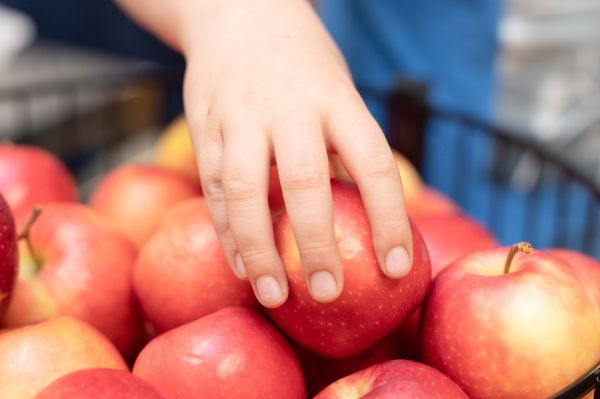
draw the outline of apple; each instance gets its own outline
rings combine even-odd
[[[249,282],[240,280],[232,272],[221,248],[204,197],[198,197],[178,204],[168,212],[162,225],[153,237],[141,249],[134,268],[134,287],[147,320],[151,322],[157,332],[161,333],[203,317],[223,308],[233,306],[242,306],[261,309]]]
[[[575,269],[577,274],[582,282],[588,289],[596,302],[600,307],[600,261],[599,261],[592,257],[577,251],[560,248],[552,248],[545,251],[563,260],[571,265]]]
[[[310,351],[297,343],[292,343],[292,346],[297,356],[303,371],[306,384],[308,397],[312,398],[314,396],[330,384],[342,378],[376,364],[395,359],[400,358],[402,352],[400,348],[402,344],[397,339],[394,331],[376,344],[359,354],[349,358],[342,359],[323,356]]]
[[[155,157],[157,164],[161,166],[179,173],[185,176],[199,185],[200,181],[195,153],[190,136],[189,130],[185,115],[181,115],[172,122],[165,130],[159,139],[156,146]]]
[[[341,379],[329,386],[313,399],[415,399],[421,398],[425,399],[470,399],[454,382],[438,371],[426,365],[407,360],[393,360],[372,366]]]
[[[418,229],[427,247],[431,262],[432,276],[433,278],[447,265],[458,259],[475,252],[497,246],[498,242],[492,233],[478,222],[464,214],[456,214],[447,214],[427,215],[414,217],[413,221]]]
[[[195,321],[177,328],[155,338],[142,350],[135,363],[133,372],[158,388],[160,392],[170,399],[213,398],[243,399],[252,398],[271,398],[306,399],[306,393],[302,371],[292,349],[284,337],[259,314],[247,308],[232,307],[224,309]]]
[[[0,287],[0,322],[11,300],[18,270],[18,254],[17,237],[15,229],[15,225],[11,211],[0,193]]]
[[[335,230],[344,271],[344,290],[338,299],[330,303],[319,303],[312,299],[308,291],[302,271],[298,251],[287,213],[283,211],[274,222],[275,241],[289,281],[289,297],[281,307],[266,310],[271,319],[291,339],[318,354],[330,357],[351,357],[365,350],[390,333],[420,305],[428,291],[431,273],[427,250],[416,228],[411,224],[413,239],[413,266],[409,274],[401,279],[391,279],[384,275],[377,262],[370,225],[357,187],[353,183],[331,180]]]
[[[600,360],[600,313],[593,299],[579,279],[575,270],[560,259],[539,250],[530,255],[520,254],[512,258],[518,250],[529,252],[530,246],[522,243],[509,248],[496,248],[478,252],[458,260],[446,268],[435,278],[424,306],[420,340],[421,355],[424,362],[434,367],[452,379],[472,398],[545,398],[559,391],[579,378]]]
[[[108,220],[120,231],[140,247],[154,234],[167,210],[179,202],[202,194],[201,187],[175,172],[155,165],[131,164],[125,164],[112,171],[101,181],[92,194],[90,201],[91,207]]]
[[[76,202],[78,198],[74,178],[64,164],[52,154],[40,148],[26,145],[6,144],[0,144],[0,190],[12,211],[18,231],[22,229],[35,205],[56,202]]]
[[[40,390],[61,376],[80,369],[99,367],[128,370],[126,363],[112,343],[93,327],[84,322],[74,318],[63,316],[34,325],[0,333],[0,385],[3,399],[30,399]]]
[[[4,326],[11,328],[24,326],[62,315],[76,317],[89,323],[100,330],[129,359],[138,350],[143,331],[143,323],[133,290],[132,273],[137,251],[132,243],[104,222],[98,214],[84,205],[72,203],[57,203],[45,206],[38,219],[33,222],[27,239],[31,252],[25,244],[21,246],[19,273],[13,299],[4,318]]]
[[[425,185],[422,190],[420,195],[417,201],[406,201],[406,208],[408,215],[412,218],[427,215],[456,214],[461,212],[461,208],[457,204],[444,194],[440,192],[432,187]]]
[[[129,372],[121,370],[105,368],[89,368],[72,372],[59,378],[35,395],[34,399],[115,399],[119,398],[126,399],[166,399],[166,397],[159,393],[157,389],[138,377]]]

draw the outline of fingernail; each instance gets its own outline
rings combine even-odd
[[[396,247],[389,251],[385,259],[385,268],[388,275],[396,277],[402,277],[406,275],[410,272],[411,267],[410,260],[407,250],[403,247]]]
[[[264,305],[274,305],[280,301],[283,295],[281,287],[278,281],[274,277],[266,275],[258,278],[255,282],[259,297],[260,302]]]
[[[243,262],[239,253],[237,253],[235,257],[235,265],[238,272],[240,276],[244,277],[248,276],[247,275]]]
[[[319,300],[326,300],[332,297],[336,293],[337,289],[337,285],[335,280],[333,276],[330,272],[326,271],[317,271],[312,274],[310,278],[310,282],[312,294],[314,299]]]

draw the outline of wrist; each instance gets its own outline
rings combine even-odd
[[[277,19],[284,20],[291,14],[297,13],[308,10],[312,12],[312,4],[315,0],[222,0],[218,1],[212,0],[178,0],[178,14],[177,31],[178,49],[187,57],[196,46],[198,42],[210,35],[214,26],[226,24],[232,30],[225,33],[235,34],[235,30],[244,31],[245,27],[259,24],[263,21]]]

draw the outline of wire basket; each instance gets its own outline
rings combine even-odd
[[[407,156],[421,171],[426,181],[452,198],[468,213],[488,226],[504,245],[527,240],[536,248],[569,247],[600,258],[599,214],[600,210],[600,189],[593,181],[570,166],[565,160],[517,133],[501,129],[461,113],[431,108],[425,101],[426,89],[413,83],[401,85],[393,92],[382,92],[359,86],[360,94],[385,104],[388,110],[387,132],[391,145]],[[23,87],[16,90],[0,90],[0,104],[8,103],[22,124],[9,138],[16,142],[38,145],[55,153],[67,163],[78,181],[83,199],[87,198],[97,180],[116,165],[131,158],[131,154],[123,149],[128,142],[144,138],[151,146],[164,125],[164,108],[170,96],[181,96],[183,70],[167,70],[148,65],[107,79],[75,80],[50,85]],[[30,123],[35,102],[43,96],[57,96],[61,98],[59,109],[63,116],[57,123],[38,129]],[[599,384],[600,364],[552,399],[574,399],[583,397]],[[84,92],[100,93],[102,100],[92,108],[82,105],[81,97]],[[600,399],[600,392],[593,397]]]

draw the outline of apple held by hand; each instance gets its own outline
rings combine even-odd
[[[1,320],[11,300],[13,294],[13,290],[17,276],[18,266],[18,255],[17,238],[14,221],[10,209],[0,193],[0,320]]]
[[[74,179],[64,164],[52,154],[40,148],[24,145],[2,144],[0,148],[0,191],[11,209],[19,232],[23,228],[34,206],[41,204],[42,205],[53,202],[76,202],[78,197]]]
[[[467,395],[453,382],[447,377],[438,371],[426,365],[406,360],[394,360],[378,364],[339,380],[320,392],[314,399],[413,399],[417,398],[430,399],[468,399]]]
[[[101,334],[94,328],[82,321],[69,317],[60,317],[46,322],[0,333],[0,390],[3,399],[30,399],[40,390],[56,379],[75,370],[98,367],[128,370],[127,365],[115,347]]]
[[[13,299],[4,318],[4,327],[20,327],[62,315],[72,316],[84,320],[100,330],[128,358],[138,351],[143,330],[143,323],[133,290],[132,275],[137,250],[132,243],[108,225],[90,208],[76,203],[58,203],[45,206],[38,219],[32,223],[26,243],[31,246],[21,245],[19,275]]]
[[[508,398],[538,399],[550,396],[578,379],[600,359],[600,314],[592,298],[578,278],[574,269],[556,257],[537,250],[529,256],[521,254],[511,259],[519,249],[526,251],[530,246],[518,244],[510,248],[497,248],[479,252],[458,260],[440,273],[434,281],[424,307],[421,334],[421,355],[424,362],[436,368],[456,382],[472,398]]]
[[[113,224],[119,231],[133,241],[139,248],[152,236],[159,226],[164,215],[172,206],[185,200],[202,194],[200,186],[178,173],[158,166],[137,164],[127,164],[117,168],[103,178],[92,194],[90,201],[91,207]]]
[[[354,184],[331,181],[333,200],[335,231],[344,270],[344,290],[337,300],[330,303],[319,303],[312,299],[307,288],[300,263],[300,258],[287,213],[280,214],[274,222],[275,241],[289,281],[289,297],[281,307],[267,310],[268,315],[290,338],[314,352],[331,357],[350,357],[367,349],[392,331],[419,306],[425,297],[430,283],[430,266],[426,248],[417,230],[411,225],[413,240],[413,266],[408,275],[400,279],[391,279],[383,274],[376,258],[370,226],[358,189]]]
[[[563,260],[569,264],[574,268],[582,283],[589,289],[592,296],[600,308],[600,261],[580,252],[572,250],[560,248],[552,248],[545,251]]]
[[[33,399],[166,399],[166,397],[159,393],[156,388],[151,385],[140,378],[127,371],[105,368],[90,368],[73,372],[62,377],[56,380],[37,394]]]
[[[133,373],[151,383],[170,399],[211,398],[245,399],[250,398],[271,398],[306,399],[306,393],[301,369],[291,347],[283,336],[259,314],[246,308],[234,307],[222,310],[159,336],[149,343],[139,355],[134,366]]]
[[[233,274],[221,248],[204,197],[198,197],[177,205],[168,212],[160,228],[140,251],[134,270],[134,287],[147,320],[151,322],[157,332],[161,333],[198,319],[226,307],[235,306],[243,306],[258,309],[260,308],[249,282],[240,280]]]

